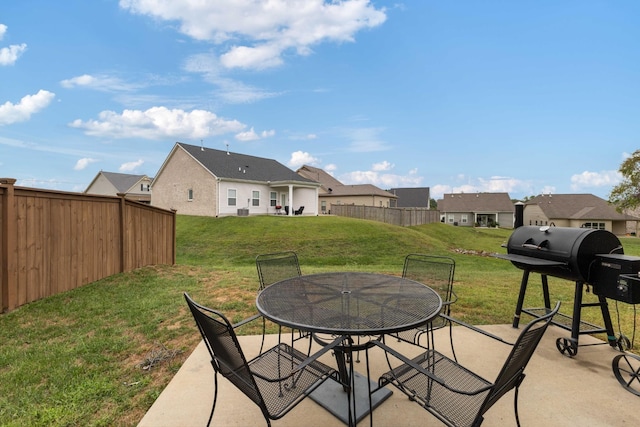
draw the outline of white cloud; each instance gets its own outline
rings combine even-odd
[[[237,133],[243,131],[246,126],[237,120],[229,120],[221,118],[211,112],[203,110],[186,111],[179,109],[169,109],[165,107],[153,107],[145,111],[137,110],[124,110],[121,114],[111,111],[104,111],[99,114],[98,120],[84,121],[77,119],[68,126],[84,130],[86,135],[115,138],[129,138],[162,139],[170,138],[197,139],[230,133]]]
[[[259,134],[255,132],[253,126],[249,131],[241,132],[235,135],[235,138],[240,141],[251,141],[271,137],[275,135],[275,130],[264,131]]]
[[[355,152],[368,152],[385,151],[390,148],[387,143],[381,140],[379,134],[383,132],[384,128],[353,128],[342,131],[342,133],[345,138],[350,141],[348,151]]]
[[[571,177],[571,189],[575,191],[579,191],[584,189],[596,187],[610,186],[611,187],[617,185],[622,179],[622,175],[617,171],[609,171],[593,172],[585,171],[579,174],[576,174]]]
[[[227,68],[242,68],[261,69],[280,65],[283,61],[283,54],[290,51],[302,55],[310,54],[313,46],[323,42],[352,42],[358,31],[379,26],[386,20],[385,9],[375,9],[369,0],[345,0],[341,1],[305,0],[240,1],[234,0],[207,2],[196,0],[169,1],[147,0],[120,0],[120,7],[133,13],[140,14],[167,21],[178,22],[179,31],[195,39],[230,47],[220,56],[220,63]]]
[[[394,168],[394,165],[390,163],[387,161],[381,161],[383,162],[375,163],[372,167],[373,171],[377,171],[377,172],[390,170]]]
[[[380,188],[385,189],[396,187],[419,187],[422,183],[423,177],[418,176],[416,169],[410,171],[407,175],[403,175],[387,173],[379,173],[383,171],[374,170],[368,171],[355,171],[340,175],[339,180],[345,184],[372,184]]]
[[[530,182],[509,177],[497,176],[492,176],[488,178],[479,178],[473,179],[460,174],[455,178],[462,183],[451,185],[438,184],[430,187],[431,198],[438,199],[443,198],[443,194],[456,193],[474,193],[481,192],[502,193],[507,192],[511,198],[516,194],[536,195],[536,192]]]
[[[26,51],[27,45],[23,43],[18,45],[11,45],[8,47],[4,47],[0,49],[0,65],[5,66],[9,65],[13,65],[22,54]]]
[[[11,45],[7,47],[0,48],[0,66],[4,66],[13,65],[22,54],[26,51],[27,47],[28,46],[24,43],[17,45]],[[6,32],[8,27],[4,24],[0,24],[0,40],[2,40]]]
[[[292,140],[314,140],[318,138],[319,137],[315,134],[310,133],[308,134],[302,134],[304,135],[298,134],[289,136],[289,139]]]
[[[333,164],[328,164],[322,169],[326,172],[333,176],[333,175],[338,168],[337,165]]]
[[[83,170],[89,166],[90,164],[98,162],[99,160],[91,158],[82,158],[77,161],[75,167],[74,165],[74,170]]]
[[[82,75],[63,80],[60,83],[64,88],[71,89],[79,87],[92,89],[102,91],[128,91],[136,89],[142,86],[134,84],[127,83],[116,77],[105,75],[94,75],[84,74]]]
[[[235,104],[250,103],[256,102],[263,99],[274,97],[279,95],[279,93],[266,91],[258,88],[253,87],[233,79],[227,78],[222,76],[223,71],[221,66],[217,60],[208,54],[199,54],[191,56],[187,59],[183,67],[184,71],[201,74],[206,81],[219,87],[216,93],[223,101]]]
[[[144,163],[143,159],[139,159],[139,160],[132,162],[123,163],[119,168],[120,173],[121,172],[129,172],[133,171]]]
[[[314,157],[309,153],[301,151],[297,151],[292,153],[288,164],[291,168],[296,169],[304,165],[318,165],[319,159]]]
[[[13,123],[26,121],[30,119],[31,115],[36,113],[47,107],[55,97],[54,93],[45,90],[41,90],[34,95],[27,95],[22,98],[18,104],[14,104],[8,101],[1,105],[0,106],[0,126]]]

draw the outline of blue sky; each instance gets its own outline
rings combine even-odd
[[[591,193],[606,199],[620,177],[617,171],[625,157],[640,147],[640,1],[562,0],[518,1],[476,0],[338,1],[304,0],[92,0],[30,0],[0,2],[0,176],[18,179],[17,185],[82,192],[100,170],[154,176],[176,141],[240,153],[276,159],[294,170],[304,164],[322,168],[346,184],[370,183],[384,189],[395,187],[430,187],[434,199],[451,192],[508,192],[513,199],[545,193]]]

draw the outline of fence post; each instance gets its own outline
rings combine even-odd
[[[125,242],[125,224],[126,216],[125,212],[126,210],[125,193],[117,193],[117,196],[120,197],[119,221],[120,241],[121,246],[120,251],[120,272],[126,271],[126,256],[129,242]]]
[[[2,222],[0,234],[2,241],[2,256],[0,268],[0,314],[9,310],[9,288],[15,288],[17,279],[16,277],[17,273],[16,257],[17,231],[15,209],[14,186],[16,179],[10,178],[0,178],[0,188],[4,189],[2,196]]]

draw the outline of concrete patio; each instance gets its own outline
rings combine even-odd
[[[570,332],[551,325],[526,370],[527,376],[519,390],[519,413],[522,426],[568,426],[640,426],[640,398],[624,389],[615,378],[611,366],[612,360],[619,352],[606,345],[584,345],[601,342],[589,335],[581,335],[578,355],[572,358],[561,355],[555,345],[556,337],[570,337]],[[140,422],[139,427],[170,427],[205,426],[210,412],[213,394],[213,373],[206,347],[201,342]],[[511,348],[460,326],[453,330],[459,362],[487,378],[493,380]],[[221,377],[220,388],[212,425],[230,427],[267,426],[258,407]],[[373,411],[374,426],[437,426],[442,424],[405,395],[392,388],[393,395]],[[310,399],[306,399],[281,420],[272,421],[273,427],[302,426],[342,427],[346,425]],[[515,426],[512,391],[503,397],[486,415],[483,426]],[[387,368],[382,351],[377,348],[370,351],[372,378],[376,379]],[[513,342],[521,331],[508,325],[492,325],[483,328]],[[238,337],[247,357],[251,358],[257,353],[260,343],[260,336]],[[450,353],[447,330],[436,331],[436,347],[446,353]],[[387,343],[391,344],[407,355],[414,354],[417,348],[387,339]],[[356,364],[356,370],[366,373],[363,353],[360,363]],[[335,362],[330,354],[322,356],[325,362],[334,366]],[[368,415],[357,425],[362,426],[370,425]],[[268,336],[269,343],[275,344],[277,336]]]

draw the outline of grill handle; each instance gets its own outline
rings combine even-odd
[[[522,247],[530,249],[543,249],[539,246],[534,244],[529,244],[526,243],[522,244]]]
[[[530,238],[528,241],[522,244],[523,248],[539,250],[544,250],[548,249],[549,243],[548,239],[543,241],[538,245],[537,245],[533,243],[528,243],[532,240]]]

